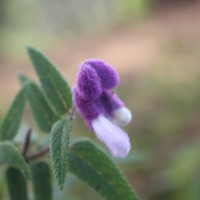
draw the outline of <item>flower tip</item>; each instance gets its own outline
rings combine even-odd
[[[104,61],[100,59],[93,58],[85,61],[84,64],[90,65],[97,73],[101,80],[101,84],[104,89],[112,89],[116,87],[119,83],[119,78],[118,74],[114,68],[110,65]]]
[[[130,143],[126,143],[128,144],[124,145],[124,148],[121,148],[116,151],[115,150],[111,151],[112,156],[116,158],[123,158],[127,157],[129,153],[131,148]]]
[[[79,72],[77,77],[77,81],[76,86],[78,92],[81,97],[87,100],[93,100],[100,97],[100,96],[102,92],[102,88],[99,76],[98,75],[94,69],[90,67],[87,63],[83,63],[80,65]]]
[[[120,126],[124,126],[130,123],[132,119],[132,115],[131,111],[127,108],[126,107],[122,107],[118,109],[113,112],[112,119],[114,123]]]
[[[91,122],[94,131],[99,139],[105,144],[111,153],[113,157],[124,158],[127,156],[131,148],[130,141],[128,136],[126,132],[125,132],[120,128],[114,124],[106,118],[102,116],[100,116],[93,120],[92,119],[92,124]]]

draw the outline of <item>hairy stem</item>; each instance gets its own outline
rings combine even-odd
[[[27,157],[26,159],[27,161],[31,161],[39,158],[43,156],[48,153],[49,153],[49,147],[47,147],[38,152]]]
[[[32,130],[30,128],[27,132],[25,140],[24,145],[22,149],[22,156],[25,157],[26,157],[27,154],[29,149],[30,143],[31,134]]]

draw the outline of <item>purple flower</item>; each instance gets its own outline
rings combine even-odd
[[[113,88],[117,86],[119,82],[119,78],[115,70],[109,65],[103,61],[98,59],[89,59],[79,65],[79,70],[76,84],[73,89],[73,99],[76,107],[90,129],[95,132],[97,137],[105,144],[110,151],[113,156],[122,158],[127,156],[129,152],[131,147],[130,143],[129,138],[126,132],[119,127],[120,126],[127,125],[131,120],[132,116],[130,111],[125,107],[123,102],[119,98],[112,90]]]
[[[89,59],[87,60],[80,65],[81,69],[84,65],[88,65],[92,68],[95,69],[95,70],[99,77],[101,81],[101,84],[104,89],[111,89],[115,87],[119,84],[119,77],[115,70],[108,64],[102,60],[98,59]]]
[[[77,81],[76,88],[80,96],[84,99],[89,99],[87,100],[95,99],[99,98],[102,92],[101,82],[100,78],[96,72],[89,64],[85,63],[83,63],[80,67],[80,69],[78,75]]]

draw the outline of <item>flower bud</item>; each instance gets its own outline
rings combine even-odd
[[[124,106],[124,104],[114,92],[109,90],[104,90],[101,96],[101,101],[104,109],[108,116],[111,116],[114,111]]]
[[[112,121],[116,124],[120,126],[124,126],[130,123],[131,119],[132,119],[132,115],[131,111],[127,108],[126,107],[122,107],[120,108],[115,110],[112,114]]]
[[[112,66],[108,64],[102,60],[98,59],[89,59],[84,62],[86,63],[92,67],[97,73],[100,78],[102,87],[105,89],[111,89],[115,87],[119,84],[119,77],[117,73]]]
[[[91,124],[91,120],[95,119],[96,118],[101,114],[103,113],[103,109],[101,105],[99,100],[92,101],[90,100],[86,100],[81,97],[78,92],[75,86],[73,89],[73,102],[74,102],[76,107],[78,111],[81,115],[87,124],[90,129],[92,129]]]
[[[99,98],[102,92],[102,89],[100,79],[98,75],[95,70],[88,65],[89,64],[84,63],[80,65],[79,73],[78,74],[76,87],[79,94],[82,98],[87,100],[91,100]]]

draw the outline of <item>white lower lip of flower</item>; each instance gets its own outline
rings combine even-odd
[[[127,133],[103,116],[99,116],[99,117],[93,120],[92,122],[92,126],[97,136],[107,147],[110,151],[114,158],[115,157],[123,158],[127,156],[131,148],[130,142]]]
[[[129,124],[132,119],[132,115],[131,111],[127,108],[126,107],[122,107],[114,111],[112,117],[112,121],[116,124],[120,126],[124,126],[128,124]]]

